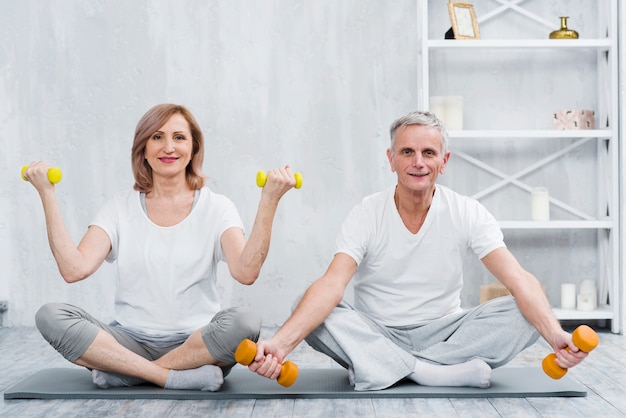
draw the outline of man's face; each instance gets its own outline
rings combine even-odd
[[[396,133],[393,149],[388,149],[387,154],[392,171],[397,173],[399,185],[416,192],[432,190],[439,174],[443,174],[451,152],[442,153],[441,135],[438,129],[429,127],[425,125],[410,125],[399,129]]]

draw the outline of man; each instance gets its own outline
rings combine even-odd
[[[397,184],[384,191],[367,197],[351,211],[338,234],[335,256],[324,275],[309,287],[288,320],[270,340],[259,342],[257,356],[249,369],[274,380],[279,375],[282,361],[304,338],[315,349],[328,355],[348,370],[349,377],[356,390],[374,390],[386,388],[407,377],[420,385],[489,387],[492,368],[502,366],[535,342],[540,334],[555,349],[559,366],[569,368],[581,362],[587,356],[572,343],[571,335],[563,330],[555,317],[537,279],[523,268],[505,246],[502,233],[495,219],[481,204],[435,183],[439,174],[443,174],[450,157],[446,132],[440,120],[429,112],[413,112],[395,121],[390,128],[391,144],[387,152],[391,170],[397,174]],[[490,272],[508,288],[512,296],[496,299],[469,310],[461,310],[460,295],[463,283],[463,256],[471,249]],[[345,289],[354,277],[355,307],[343,301]]]

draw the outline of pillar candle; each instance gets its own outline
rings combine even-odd
[[[463,96],[446,96],[446,118],[445,123],[448,130],[463,130]]]
[[[548,221],[550,218],[550,205],[549,198],[548,189],[544,187],[537,187],[532,189],[531,193],[532,205],[531,203],[532,211],[532,220],[537,221]]]
[[[595,303],[593,299],[591,294],[580,294],[578,295],[577,296],[577,309],[581,311],[591,311],[595,310]]]
[[[596,280],[585,280],[581,283],[579,293],[577,297],[577,309],[583,311],[591,311],[597,309],[597,297]]]
[[[561,285],[561,309],[576,309],[576,304],[577,300],[576,295],[576,285],[571,283],[565,283]]]
[[[442,121],[447,130],[463,130],[463,96],[431,96],[429,102],[429,110]]]
[[[429,111],[439,118],[445,125],[446,123],[446,119],[445,112],[446,114],[445,97],[443,96],[431,96],[429,103]]]

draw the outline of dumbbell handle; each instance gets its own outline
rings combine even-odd
[[[234,357],[237,362],[246,366],[252,363],[257,353],[257,347],[255,343],[248,339],[244,339],[237,348]],[[298,375],[298,368],[296,364],[290,361],[285,361],[282,365],[281,372],[277,379],[277,382],[284,387],[289,387],[294,383]]]
[[[594,349],[598,345],[599,341],[598,334],[589,327],[585,325],[580,325],[572,334],[572,342],[582,351],[588,353]],[[556,362],[556,353],[552,353],[547,355],[542,362],[542,368],[547,375],[554,379],[559,379],[567,373],[567,368],[560,367]]]
[[[56,167],[51,167],[48,171],[47,176],[50,183],[55,184],[59,183],[61,181],[62,177],[62,172],[60,168]],[[28,169],[29,165],[24,165],[21,170],[21,176],[23,180],[28,181],[28,179],[24,176],[24,172]]]
[[[256,183],[258,187],[264,187],[267,181],[267,173],[263,171],[258,171],[256,178]],[[303,179],[302,175],[299,171],[294,174],[294,178],[296,182],[295,187],[296,189],[300,189],[302,187]]]

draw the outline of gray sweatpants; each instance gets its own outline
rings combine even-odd
[[[393,327],[384,326],[365,314],[356,310],[346,302],[341,302],[324,322],[306,338],[307,343],[316,350],[328,355],[344,367],[354,369],[355,390],[377,390],[386,388],[403,379],[414,371],[416,359],[435,364],[449,365],[462,363],[475,358],[483,360],[493,368],[499,367],[511,361],[516,355],[535,342],[539,335],[535,328],[524,318],[512,297],[508,296],[492,300],[467,311],[413,326]]]
[[[46,341],[68,360],[74,363],[87,349],[91,345],[99,331],[103,330],[112,335],[122,346],[147,359],[154,360],[181,345],[184,341],[165,347],[138,341],[122,329],[102,322],[92,316],[82,309],[69,304],[57,303],[49,303],[40,308],[35,317],[37,327]],[[228,366],[222,368],[225,376],[235,363],[234,352],[241,341],[246,338],[257,342],[260,334],[261,321],[259,317],[250,311],[242,308],[231,308],[218,312],[201,330],[203,340],[209,352],[216,360]]]

